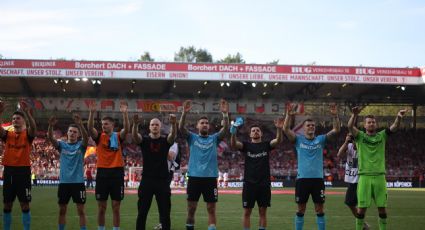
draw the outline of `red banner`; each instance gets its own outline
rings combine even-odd
[[[281,82],[318,82],[341,83],[356,83],[363,84],[367,83],[378,84],[424,84],[422,77],[424,74],[423,68],[391,68],[369,67],[335,66],[312,66],[290,65],[270,65],[248,64],[223,64],[213,63],[209,64],[187,63],[143,62],[119,62],[97,61],[67,61],[45,60],[30,60],[2,59],[0,62],[0,76],[11,77],[41,77],[64,78],[83,78],[106,79],[148,79],[171,80],[199,80],[222,81]]]

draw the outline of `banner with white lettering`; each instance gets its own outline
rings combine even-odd
[[[116,79],[146,79],[169,80],[180,80],[221,81],[225,82],[230,81],[269,82],[301,82],[324,83],[340,83],[414,85],[424,84],[424,70],[420,68],[390,68],[368,67],[320,66],[278,65],[240,64],[224,64],[210,63],[206,64],[192,63],[137,62],[81,61],[29,60],[1,59],[0,62],[0,77],[30,77],[73,78]]]

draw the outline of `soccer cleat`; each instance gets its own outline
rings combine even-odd
[[[154,230],[162,230],[162,224],[160,223],[154,227]]]
[[[364,230],[370,230],[370,225],[368,223],[364,222],[363,229]]]

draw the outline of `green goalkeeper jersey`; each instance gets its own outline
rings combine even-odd
[[[357,149],[358,157],[358,175],[378,175],[386,173],[385,164],[385,151],[386,141],[388,136],[389,130],[383,130],[373,135],[367,135],[364,131],[359,131],[355,139]]]

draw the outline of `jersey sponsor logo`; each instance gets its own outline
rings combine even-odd
[[[303,143],[301,143],[300,146],[300,148],[308,150],[312,150],[321,149],[322,147],[322,145],[321,144],[307,145]]]
[[[258,158],[267,156],[267,152],[266,151],[259,153],[254,154],[248,151],[247,154],[248,157],[253,158]]]
[[[376,141],[371,140],[367,139],[363,139],[363,143],[374,146],[378,145],[382,143],[382,140],[381,139]]]
[[[15,144],[7,143],[7,147],[9,148],[18,149],[26,148],[26,144]]]
[[[81,150],[80,149],[71,151],[66,149],[63,149],[62,152],[63,154],[68,155],[73,155],[82,154]]]
[[[214,143],[212,141],[209,143],[204,144],[199,142],[197,139],[194,143],[194,145],[203,150],[208,150],[206,149],[212,148]]]

